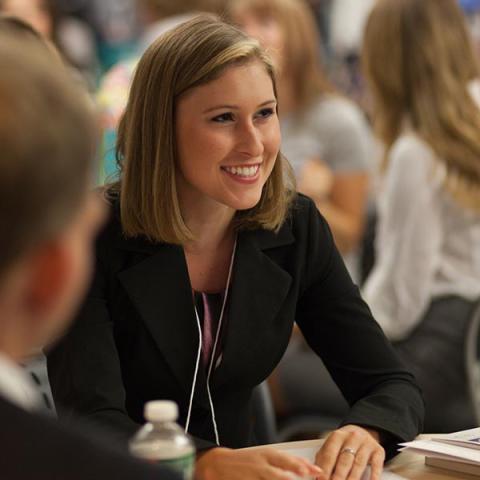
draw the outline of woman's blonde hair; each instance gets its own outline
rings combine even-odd
[[[228,0],[225,12],[228,21],[234,21],[235,13],[241,11],[250,11],[261,17],[269,17],[277,20],[284,34],[285,42],[283,54],[285,74],[291,77],[293,81],[293,91],[296,96],[295,100],[299,109],[307,108],[323,93],[334,93],[335,89],[325,76],[321,63],[320,36],[312,11],[305,0]]]
[[[175,109],[179,98],[189,90],[218,78],[227,68],[253,61],[261,61],[272,81],[274,91],[276,96],[275,77],[271,63],[257,42],[251,39],[234,27],[224,23],[210,15],[201,15],[160,37],[145,53],[138,64],[132,85],[127,106],[119,126],[117,146],[117,156],[121,172],[120,182],[114,187],[120,190],[120,203],[122,227],[127,236],[145,235],[149,240],[182,244],[194,238],[182,218],[176,187],[176,168],[178,164],[175,125]],[[286,160],[279,153],[271,174],[264,187],[259,203],[250,210],[236,212],[236,230],[259,228],[277,230],[285,220],[294,192],[293,176]]]
[[[421,138],[429,144],[447,170],[445,187],[461,205],[480,211],[480,110],[469,90],[472,81],[478,77],[478,65],[463,15],[456,0],[378,0],[366,24],[363,49],[363,63],[365,74],[371,86],[375,109],[374,120],[376,131],[387,147],[387,153],[401,132],[406,120]]]

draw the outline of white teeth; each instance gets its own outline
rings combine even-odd
[[[232,174],[247,178],[250,177],[254,177],[257,173],[259,169],[259,165],[254,165],[256,166],[244,167],[223,167],[226,171]]]

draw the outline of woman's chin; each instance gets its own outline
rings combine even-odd
[[[262,195],[256,195],[254,196],[250,196],[247,198],[237,198],[234,202],[233,201],[231,206],[234,210],[238,211],[242,211],[249,210],[253,208],[260,202],[261,196]]]

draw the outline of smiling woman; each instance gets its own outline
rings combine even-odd
[[[358,480],[366,465],[372,464],[373,480],[379,479],[386,448],[392,453],[396,442],[414,437],[422,426],[423,404],[414,380],[397,359],[350,278],[335,247],[330,230],[311,200],[294,192],[289,165],[281,154],[275,78],[272,66],[257,42],[233,27],[203,15],[174,29],[151,46],[138,65],[125,115],[120,125],[118,149],[122,167],[121,180],[106,192],[112,209],[111,220],[97,242],[97,274],[74,330],[48,359],[55,398],[90,418],[130,434],[143,422],[143,404],[150,399],[173,399],[179,406],[180,422],[195,439],[199,451],[196,474],[198,480],[290,479],[285,470],[303,477],[329,478],[334,470],[338,479]],[[266,448],[251,452],[232,449],[253,444],[250,405],[253,389],[270,375],[286,349],[295,319],[312,347],[324,360],[352,407],[341,428],[333,433],[317,456],[317,465]]]
[[[131,236],[144,235],[152,240],[183,244],[194,239],[196,234],[186,220],[179,202],[188,201],[176,192],[180,189],[193,193],[187,186],[209,185],[204,196],[217,201],[227,195],[231,221],[234,215],[236,229],[264,227],[277,230],[285,218],[294,189],[294,182],[289,166],[279,155],[280,137],[276,108],[276,88],[272,65],[257,42],[233,28],[220,23],[214,28],[198,21],[198,35],[187,37],[184,32],[192,27],[187,23],[168,34],[149,48],[138,65],[125,115],[120,123],[118,138],[118,155],[122,178],[117,187],[121,193],[121,212],[123,229]],[[259,169],[258,181],[242,168],[257,165]],[[190,202],[200,209],[206,198],[199,203],[189,196]],[[145,195],[162,199],[158,202],[145,201]],[[217,207],[226,214],[223,203]],[[216,36],[216,44],[212,42],[211,34]],[[159,132],[155,125],[165,126]]]

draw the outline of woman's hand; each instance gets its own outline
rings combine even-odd
[[[367,466],[371,465],[371,480],[380,480],[385,454],[383,447],[379,443],[379,435],[376,431],[353,425],[347,425],[331,433],[327,438],[316,456],[316,464],[320,466],[325,473],[326,479],[337,480],[359,480]]]
[[[235,450],[223,448],[215,448],[204,453],[199,456],[196,463],[195,480],[285,480],[292,479],[293,475],[303,478],[315,478],[326,480],[321,469],[304,459],[293,456],[268,447],[255,449],[247,450]]]

